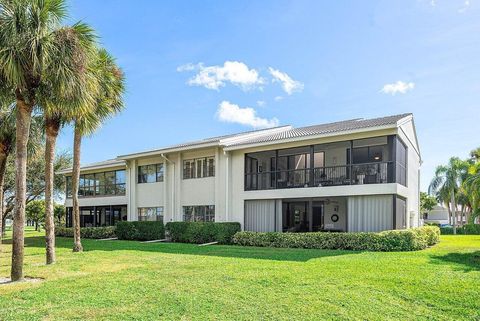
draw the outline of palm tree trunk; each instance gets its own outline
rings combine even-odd
[[[445,205],[448,211],[448,223],[452,225],[453,225],[453,220],[452,222],[453,218],[451,212],[450,202],[446,201],[444,201],[444,207]]]
[[[4,204],[4,183],[6,168],[7,160],[7,156],[5,152],[4,151],[3,145],[0,144],[0,245],[2,242],[3,234],[2,232],[4,227],[3,226]]]
[[[80,226],[80,215],[78,199],[78,192],[80,172],[80,158],[81,144],[82,136],[78,126],[75,126],[74,135],[74,149],[73,162],[72,185],[73,213],[74,239],[74,243],[73,252],[80,252],[84,250],[81,243]]]
[[[11,281],[18,281],[23,279],[24,243],[25,209],[26,197],[26,184],[27,162],[27,149],[31,120],[31,116],[34,104],[32,101],[26,102],[17,96],[16,123],[16,151],[15,190],[15,206],[13,216],[12,256],[11,273]]]
[[[46,251],[46,264],[52,264],[56,262],[55,245],[54,205],[53,195],[54,175],[54,164],[56,140],[59,132],[60,123],[57,119],[45,118],[46,132],[45,159],[45,229]]]
[[[455,194],[453,189],[452,188],[451,195],[451,204],[452,208],[453,222],[453,234],[456,234],[457,216],[456,209]]]

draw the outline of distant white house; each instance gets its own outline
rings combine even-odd
[[[427,223],[448,224],[450,223],[449,214],[448,209],[444,207],[439,205],[435,205],[432,210],[427,213],[425,213],[424,218],[424,222]]]
[[[450,220],[448,208],[445,207],[440,205],[435,205],[433,209],[424,215],[424,222],[426,223],[449,224],[453,224]],[[457,208],[457,224],[465,224],[465,218],[462,218],[462,213],[460,212],[462,211]]]

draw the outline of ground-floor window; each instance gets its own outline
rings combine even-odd
[[[215,222],[215,205],[202,205],[200,206],[183,206],[183,220],[189,222],[187,221],[194,222]]]
[[[138,221],[163,221],[164,213],[164,208],[162,207],[140,207],[142,208],[138,208]]]
[[[113,226],[118,222],[127,220],[127,205],[116,205],[112,206],[108,205],[106,206],[102,206],[80,207],[80,227],[90,227]],[[73,227],[73,207],[67,207],[66,216],[66,227]]]

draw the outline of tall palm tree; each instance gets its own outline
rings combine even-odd
[[[55,149],[56,141],[61,128],[76,112],[84,110],[83,106],[89,106],[93,101],[87,86],[87,68],[84,66],[94,53],[95,37],[91,28],[84,24],[77,23],[71,27],[65,27],[55,31],[54,38],[58,48],[62,51],[62,54],[67,51],[70,56],[74,52],[84,62],[78,65],[79,71],[69,78],[69,85],[65,87],[62,92],[56,94],[48,86],[44,86],[39,100],[39,104],[43,110],[44,118],[46,139],[45,154],[45,216],[46,264],[52,264],[56,261],[55,250],[54,201],[53,197],[54,187],[54,171]],[[56,75],[49,72],[48,75]]]
[[[81,144],[83,136],[92,134],[109,118],[120,112],[123,108],[124,78],[123,73],[120,68],[116,65],[114,58],[104,49],[99,49],[96,58],[91,66],[92,80],[96,85],[92,85],[92,88],[96,88],[95,108],[89,112],[83,112],[78,114],[74,120],[74,136],[72,184],[73,214],[74,236],[74,244],[73,251],[78,252],[83,251],[80,234],[80,216],[78,198],[78,190],[80,171],[80,164]]]
[[[9,156],[13,153],[15,145],[15,135],[16,115],[14,105],[14,100],[13,96],[9,91],[0,91],[0,242],[1,244],[3,233],[3,226],[2,226],[5,213],[4,212],[4,190],[5,178]],[[37,150],[38,147],[43,139],[42,131],[43,127],[42,118],[36,115],[32,119],[32,124],[29,136],[28,146],[29,154]]]
[[[435,176],[429,186],[429,192],[441,195],[444,199],[447,194],[450,199],[451,212],[450,213],[453,217],[453,233],[456,234],[457,218],[457,203],[459,190],[466,175],[467,164],[457,157],[451,157],[447,166],[441,165],[436,168],[435,172]]]
[[[1,245],[3,234],[2,220],[4,213],[4,198],[3,200],[6,168],[8,157],[13,149],[15,134],[15,119],[12,107],[14,99],[13,95],[9,95],[8,90],[0,90],[0,243]]]
[[[468,176],[464,183],[465,189],[469,197],[470,202],[473,216],[472,214],[471,218],[467,221],[471,222],[471,220],[480,215],[480,157],[479,160],[472,164],[470,166],[468,170]]]
[[[56,74],[50,78],[48,86],[55,92],[62,92],[70,77],[78,71],[78,64],[85,63],[76,56],[69,56],[67,52],[62,52],[55,40],[55,33],[59,28],[60,23],[66,16],[66,9],[65,0],[0,0],[0,77],[4,78],[7,86],[13,88],[16,101],[16,129],[15,158],[16,162],[15,197],[16,201],[13,217],[14,221],[13,225],[11,279],[15,281],[23,279],[24,239],[25,207],[27,147],[33,110],[37,103],[38,94],[45,83],[49,72]]]

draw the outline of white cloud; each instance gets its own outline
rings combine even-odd
[[[198,63],[197,65],[190,63],[182,65],[176,68],[177,72],[192,71],[198,68],[199,67]]]
[[[280,82],[284,91],[289,95],[290,95],[294,92],[298,92],[303,90],[304,86],[301,82],[294,80],[287,74],[279,70],[269,67],[269,71],[273,78],[273,82]]]
[[[283,100],[283,97],[281,96],[277,96],[273,99],[278,102],[279,101]]]
[[[466,12],[470,5],[470,0],[465,0],[463,4],[463,7],[459,9],[458,10],[459,13],[464,13]]]
[[[381,90],[381,92],[394,95],[398,93],[400,93],[405,94],[406,92],[414,89],[415,85],[412,81],[407,83],[402,81],[397,81],[396,83],[386,84],[385,84]]]
[[[244,90],[248,90],[264,84],[264,80],[260,77],[258,72],[254,69],[250,69],[247,65],[241,62],[233,61],[225,61],[224,66],[213,65],[215,66],[206,66],[202,63],[194,65],[192,63],[177,67],[177,71],[181,72],[184,71],[197,71],[197,74],[187,81],[189,85],[200,86],[210,89],[217,90],[221,87],[224,87],[228,81],[229,82],[240,87]]]
[[[216,115],[219,120],[225,122],[236,123],[248,126],[255,128],[266,128],[278,126],[279,122],[278,118],[267,119],[258,117],[254,108],[248,107],[243,108],[235,104],[231,103],[227,101],[222,101],[219,105]]]
[[[257,103],[257,106],[262,107],[266,106],[266,102],[262,100],[259,100],[255,103]]]

